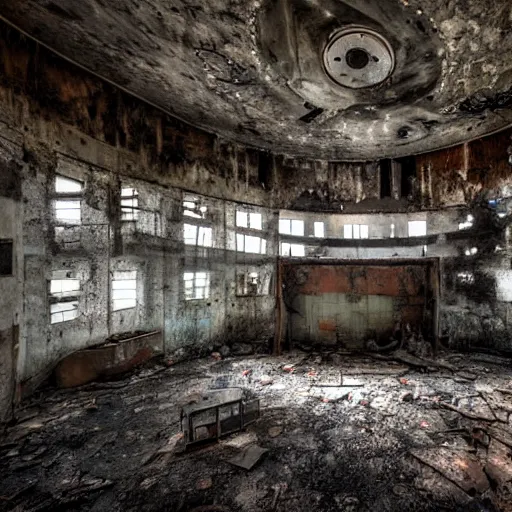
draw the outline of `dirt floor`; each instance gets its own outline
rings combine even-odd
[[[339,511],[350,512],[403,511],[512,511],[512,362],[495,356],[449,354],[425,365],[399,356],[399,362],[379,356],[295,352],[282,357],[256,356],[219,360],[203,359],[167,367],[156,362],[116,382],[95,383],[76,390],[46,389],[20,407],[17,423],[9,427],[0,441],[0,511],[164,511],[168,512]],[[261,400],[261,417],[245,431],[199,449],[179,455],[181,406],[201,399],[206,389],[239,386]],[[228,463],[228,459],[253,442],[270,451],[250,472]]]

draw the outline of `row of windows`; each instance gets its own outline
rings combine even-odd
[[[49,283],[50,324],[60,323],[76,319],[79,315],[79,306],[81,291],[81,281],[70,272],[55,271]],[[135,308],[137,304],[137,270],[117,271],[113,273],[111,283],[111,311],[117,311]],[[193,300],[208,299],[210,295],[210,272],[204,271],[183,273],[184,296],[185,300]],[[241,296],[268,295],[269,289],[265,289],[261,272],[237,272],[237,284],[236,295]]]

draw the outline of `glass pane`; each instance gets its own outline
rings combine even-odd
[[[324,223],[322,222],[315,222],[314,225],[314,236],[320,238],[324,238]]]
[[[135,290],[136,288],[136,280],[115,280],[112,282],[112,286],[113,290]]]
[[[291,234],[297,236],[304,236],[304,221],[300,220],[292,220],[291,223]]]
[[[427,230],[426,221],[409,221],[408,224],[408,231],[409,237],[420,236],[424,236],[427,234]]]
[[[116,310],[132,308],[136,307],[136,300],[134,299],[114,299],[113,302],[113,310],[116,311]]]
[[[369,237],[369,230],[368,225],[360,225],[360,235],[361,239],[368,239]]]
[[[68,178],[63,177],[57,175],[55,183],[55,191],[58,193],[73,193],[82,191],[82,182]]]
[[[353,238],[355,239],[359,239],[360,237],[360,226],[356,224],[357,225],[353,225]]]
[[[211,247],[212,245],[212,228],[200,227],[199,230],[198,245],[200,245],[206,247]]]
[[[305,245],[293,244],[291,246],[291,256],[294,257],[301,257],[305,256]]]
[[[112,297],[114,300],[121,299],[136,299],[136,290],[129,290],[119,289],[117,290],[113,290],[112,293]]]
[[[344,238],[347,239],[351,239],[352,237],[352,225],[346,224],[348,225],[344,225]]]
[[[288,219],[280,219],[279,222],[279,233],[284,234],[291,234],[291,221]]]
[[[261,254],[266,254],[266,250],[267,242],[265,239],[262,239],[261,244]]]
[[[199,219],[203,217],[199,214],[189,210],[185,210],[183,213],[184,216],[186,216]]]
[[[68,321],[78,317],[78,312],[75,308],[74,310],[68,311],[62,313],[63,321]]]
[[[122,188],[121,193],[121,197],[130,197],[137,196],[137,192],[135,189],[131,188]]]
[[[203,278],[207,278],[208,274],[209,273],[203,272],[198,272],[195,274],[197,279],[198,277],[199,279]]]
[[[257,237],[250,236],[246,236],[245,239],[245,252],[248,253],[254,253],[259,254],[261,250],[261,238]]]
[[[250,220],[249,225],[251,229],[255,229],[260,230],[262,229],[262,215],[258,213],[251,213],[250,216]]]
[[[184,224],[184,240],[185,244],[192,245],[196,245],[197,243],[197,227],[193,225],[188,224]]]
[[[281,255],[286,256],[290,256],[290,244],[288,243],[281,243]]]
[[[239,252],[244,252],[245,244],[245,235],[237,233],[236,238],[236,250]]]
[[[136,277],[137,271],[114,271],[113,275],[113,279],[117,281],[118,280],[136,280]]]
[[[57,210],[80,210],[80,206],[81,202],[80,200],[59,200],[55,201],[55,206]]]
[[[241,227],[248,227],[248,215],[246,212],[238,211],[237,209],[236,214],[236,226]]]
[[[190,281],[194,279],[194,273],[186,272],[184,274],[184,280],[186,281]]]
[[[62,292],[64,292],[79,291],[80,287],[80,281],[75,279],[65,279],[67,280],[62,280],[61,284],[62,288]]]

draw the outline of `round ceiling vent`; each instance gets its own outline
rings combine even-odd
[[[393,73],[395,61],[394,53],[388,41],[378,33],[365,27],[349,27],[336,32],[331,38],[324,51],[323,55],[324,67],[329,77],[338,84],[342,86],[356,89],[374,86],[386,80]]]

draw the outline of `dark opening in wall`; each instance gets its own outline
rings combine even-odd
[[[0,240],[0,276],[13,276],[13,240]]]
[[[272,165],[272,157],[270,153],[262,152],[259,153],[258,170],[258,177],[259,181],[264,187],[268,191],[271,187]]]
[[[413,184],[416,177],[416,160],[414,156],[407,157],[397,160],[401,166],[401,197],[406,198],[413,194]]]
[[[390,159],[385,159],[380,161],[380,197],[383,198],[391,197],[391,193],[392,187],[391,185],[392,181],[392,168]]]

